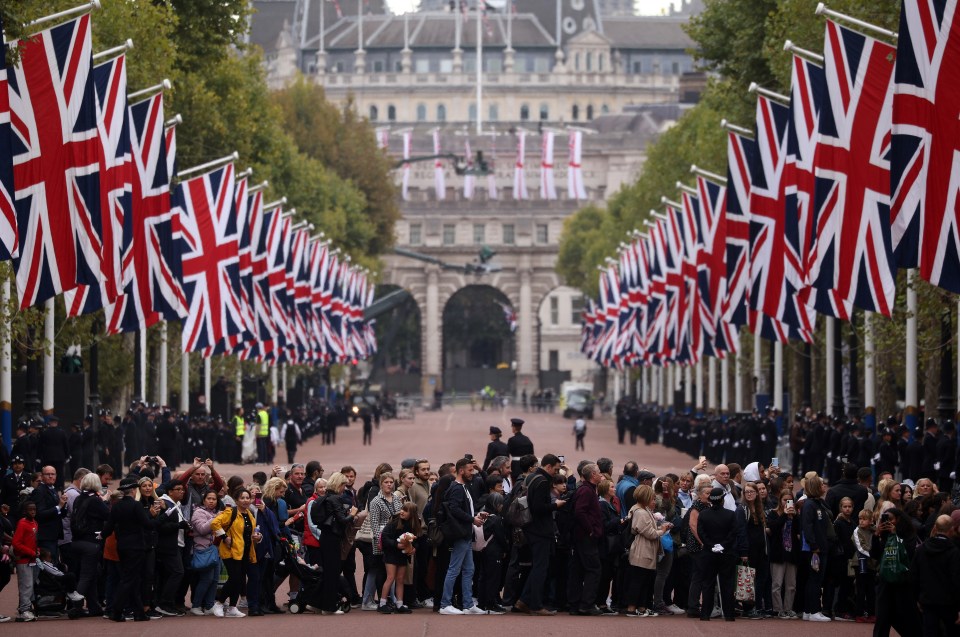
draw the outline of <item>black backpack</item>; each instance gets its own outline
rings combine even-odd
[[[70,524],[71,532],[75,539],[87,534],[90,529],[90,523],[87,511],[91,503],[92,495],[82,494],[74,500],[73,510],[70,513]]]

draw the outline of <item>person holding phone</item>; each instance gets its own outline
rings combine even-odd
[[[242,487],[235,492],[235,508],[227,508],[210,522],[215,538],[222,538],[219,548],[220,555],[228,574],[228,580],[219,594],[213,608],[213,614],[218,617],[242,618],[246,616],[236,606],[242,591],[246,588],[247,573],[250,565],[256,563],[255,544],[262,540],[262,535],[257,527],[254,515],[250,509],[253,499],[248,489]],[[223,602],[230,602],[226,607]]]
[[[271,509],[267,507],[262,497],[263,493],[261,485],[253,484],[248,488],[254,500],[251,510],[256,519],[256,528],[264,538],[255,545],[256,561],[249,566],[246,594],[249,616],[264,616],[264,608],[269,608],[276,603],[272,599],[272,577],[270,586],[264,588],[263,583],[271,571],[270,564],[274,559],[273,555],[278,555],[280,530],[277,518]]]

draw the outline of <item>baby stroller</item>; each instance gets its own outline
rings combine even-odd
[[[83,605],[84,597],[76,592],[76,580],[75,576],[63,572],[51,563],[43,560],[37,560],[37,567],[39,572],[37,585],[35,587],[35,610],[38,617],[60,617],[64,613],[72,620],[84,615]]]
[[[300,580],[300,590],[290,600],[289,609],[292,614],[299,614],[304,612],[308,605],[314,608],[319,608],[322,604],[321,599],[323,575],[322,567],[318,565],[310,565],[299,555],[294,546],[285,538],[281,538],[280,542],[283,548],[285,565],[289,572],[296,575]],[[349,612],[351,608],[348,595],[344,593],[346,588],[341,580],[339,587],[339,599],[336,607],[345,613]]]

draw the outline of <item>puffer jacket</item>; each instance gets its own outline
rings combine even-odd
[[[193,541],[195,549],[203,549],[209,547],[213,541],[213,531],[211,527],[211,523],[218,513],[215,509],[212,511],[203,506],[194,507],[193,515],[191,520],[193,533]],[[230,522],[228,517],[227,522]]]
[[[232,508],[228,507],[216,516],[210,523],[214,536],[229,535],[231,542],[230,547],[225,540],[219,545],[219,552],[222,559],[242,560],[245,549],[249,554],[249,563],[256,563],[256,552],[252,541],[249,547],[244,547],[243,535],[244,523],[240,516],[246,516],[253,530],[256,526],[256,519],[249,510],[245,513],[239,511],[232,525],[230,525],[230,520],[232,516]],[[228,531],[223,530],[229,525]]]

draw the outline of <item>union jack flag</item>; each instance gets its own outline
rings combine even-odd
[[[703,243],[698,254],[698,272],[699,292],[703,309],[702,324],[705,354],[723,358],[727,352],[737,352],[738,341],[734,327],[722,319],[723,301],[726,294],[726,220],[725,210],[726,187],[698,175],[697,184],[701,230]]]
[[[789,108],[764,96],[758,96],[756,124],[757,128],[756,151],[752,156],[750,191],[751,276],[750,307],[780,321],[810,331],[815,320],[813,309],[797,301],[796,288],[791,282],[803,280],[803,267],[800,255],[785,239],[787,232],[785,215],[786,201],[783,179],[788,145],[787,141],[790,118]]]
[[[14,202],[14,171],[12,157],[10,103],[7,84],[7,70],[4,56],[0,56],[0,260],[8,260],[17,255],[19,247],[16,213]],[[2,21],[0,21],[0,32],[2,32]]]
[[[890,152],[892,117],[892,82],[896,50],[891,46],[827,20],[825,48],[826,91],[820,112],[818,141],[815,156],[816,192],[815,211],[816,258],[808,278],[817,290],[816,307],[821,313],[842,318],[844,302],[887,316],[891,314],[895,290],[895,275],[890,226]]]
[[[647,253],[649,257],[649,299],[646,313],[647,319],[647,325],[645,342],[646,346],[646,360],[651,363],[660,365],[665,361],[666,341],[667,305],[666,280],[666,249],[665,222],[658,220],[650,230]]]
[[[133,170],[131,159],[126,93],[127,89],[125,56],[121,55],[93,68],[94,84],[100,133],[99,137],[103,147],[100,162],[100,183],[102,246],[102,270],[100,284],[95,286],[80,285],[63,293],[68,317],[92,312],[114,302],[123,289],[122,254],[125,218],[130,214]]]
[[[726,220],[726,272],[727,286],[726,295],[723,301],[723,320],[733,325],[740,326],[748,324],[748,312],[750,261],[750,224],[749,201],[751,188],[749,167],[756,152],[756,141],[737,133],[729,132],[727,149],[728,163],[725,216]]]
[[[245,353],[245,357],[259,360],[263,360],[272,355],[276,344],[278,329],[275,322],[271,300],[269,277],[270,267],[270,249],[274,237],[279,231],[281,212],[279,208],[265,210],[261,205],[250,207],[251,249],[251,263],[253,290],[253,307],[256,319],[255,337],[249,350]]]
[[[613,361],[618,337],[620,303],[619,294],[619,285],[616,267],[609,266],[599,275],[599,305],[598,319],[602,322],[600,335],[597,341],[594,356],[595,360],[601,364],[608,365]]]
[[[79,284],[98,285],[101,268],[99,169],[100,145],[92,73],[90,17],[86,15],[44,31],[22,42],[20,65],[7,75],[13,137],[11,146],[14,165],[15,201],[20,252],[14,263],[21,309],[35,305]],[[8,236],[5,251],[17,249],[9,244]]]
[[[686,297],[687,287],[684,273],[685,243],[685,221],[681,210],[668,205],[666,209],[667,219],[664,226],[666,307],[666,326],[665,341],[666,349],[662,352],[666,360],[678,362],[687,360],[687,352],[683,351],[686,346],[687,308]]]
[[[181,221],[182,240],[184,245],[182,262],[183,284],[189,310],[183,322],[183,352],[202,351],[217,344],[226,337],[242,333],[243,327],[240,302],[237,291],[239,287],[239,229],[236,224],[234,165],[230,163],[222,167],[178,184],[175,195],[182,206]]]
[[[182,285],[180,230],[180,207],[173,208],[169,186],[172,148],[167,148],[163,127],[165,122],[162,93],[128,106],[131,152],[133,168],[131,213],[124,218],[124,241],[123,264],[124,291],[115,304],[107,308],[107,333],[129,332],[149,327],[161,320],[177,320],[186,313],[186,300]]]
[[[960,193],[960,166],[956,159],[960,150],[960,21],[957,17],[957,2],[945,0],[904,0],[901,11],[892,111],[893,125],[891,177],[892,207],[892,242],[899,266],[919,269],[920,276],[933,284],[955,293],[960,292],[960,227],[957,220],[958,200]]]
[[[683,326],[683,346],[685,351],[682,360],[694,364],[698,363],[704,351],[705,344],[702,332],[704,322],[710,322],[709,307],[703,305],[703,299],[700,295],[699,274],[699,254],[702,244],[700,224],[701,220],[699,200],[696,196],[684,190],[681,194],[681,209],[678,211],[683,220],[683,276],[685,288],[685,316]],[[712,343],[709,350],[712,354]]]

